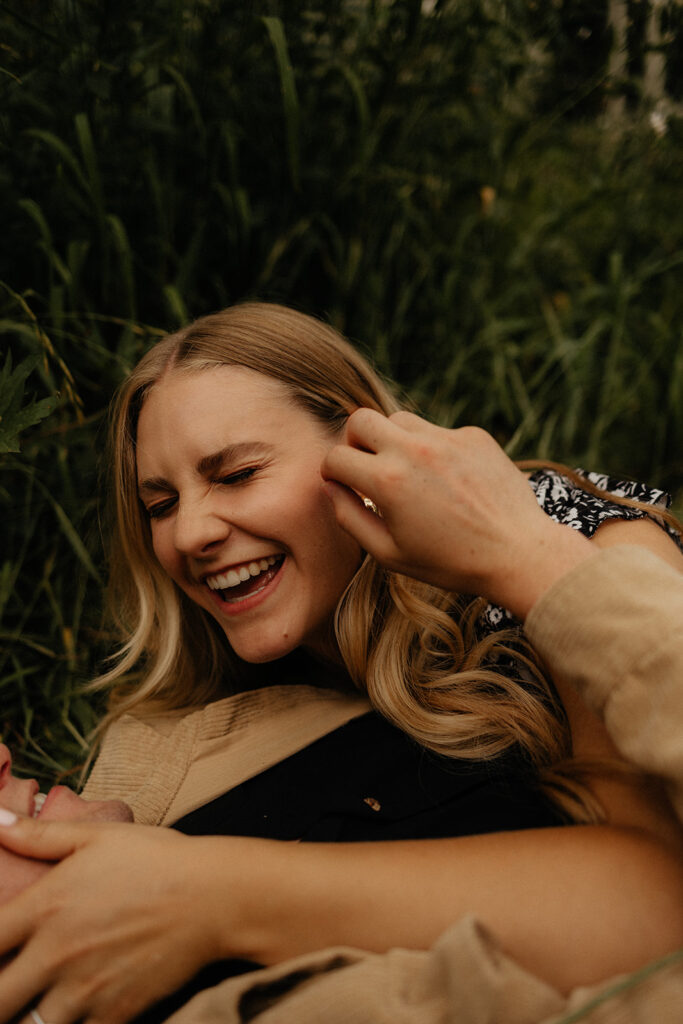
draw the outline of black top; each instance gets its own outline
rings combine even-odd
[[[179,820],[172,827],[191,835],[235,835],[316,842],[347,842],[446,837],[560,824],[558,813],[539,792],[532,775],[519,756],[508,755],[491,762],[465,762],[439,756],[423,748],[372,710],[353,720]]]

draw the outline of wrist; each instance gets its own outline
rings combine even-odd
[[[264,965],[271,965],[306,952],[349,940],[362,933],[368,906],[364,866],[360,874],[355,857],[357,843],[350,851],[334,844],[311,844],[235,837],[227,840],[231,847],[229,859],[223,856],[221,891],[219,899],[214,899],[210,920],[218,925],[215,956],[219,959],[240,958]],[[356,884],[350,882],[355,873]]]
[[[519,554],[501,580],[494,598],[520,620],[524,621],[534,605],[555,583],[576,566],[597,553],[589,539],[579,532],[566,525],[548,519],[543,534],[534,536],[530,547]]]
[[[289,844],[247,837],[199,837],[192,842],[203,844],[204,850],[194,859],[199,868],[197,905],[202,907],[201,914],[208,923],[208,940],[214,959],[242,959],[262,964],[273,963],[272,949],[277,943],[276,935],[283,886],[289,886],[289,874],[286,863]]]

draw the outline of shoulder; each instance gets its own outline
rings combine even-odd
[[[570,526],[591,538],[603,523],[611,519],[634,520],[650,516],[678,540],[677,532],[658,519],[657,512],[665,510],[671,505],[671,497],[665,492],[636,481],[623,480],[603,474],[576,469],[571,477],[554,469],[539,469],[530,476],[529,482],[541,507],[553,520]],[[637,502],[650,508],[638,507],[624,503],[624,499]],[[596,495],[595,488],[602,492]]]
[[[667,492],[636,481],[624,480],[604,474],[577,469],[566,473],[554,468],[541,468],[530,474],[529,483],[541,508],[554,521],[568,526],[592,539],[600,527],[607,523],[632,522],[644,520],[661,528],[661,536],[669,535],[680,548],[681,534],[657,515],[669,508],[672,498]],[[489,603],[478,620],[483,635],[519,625],[516,619],[504,608]],[[608,532],[613,543],[630,543],[629,537],[620,535],[618,529],[614,534],[610,525]],[[636,507],[628,501],[637,501],[641,507]]]

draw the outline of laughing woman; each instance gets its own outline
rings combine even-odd
[[[124,798],[134,810],[138,826],[22,823],[0,830],[4,844],[21,853],[59,862],[49,874],[0,911],[0,954],[16,954],[0,976],[0,1021],[28,1007],[51,1024],[128,1021],[214,962],[274,963],[302,952],[342,943],[379,951],[398,945],[425,949],[457,916],[474,912],[520,962],[563,990],[635,967],[683,942],[681,836],[670,807],[655,785],[620,762],[602,725],[557,677],[550,681],[519,628],[545,575],[569,569],[602,546],[624,543],[646,546],[680,571],[683,560],[659,492],[621,484],[618,496],[558,469],[538,469],[525,480],[489,436],[475,428],[445,431],[401,410],[390,391],[360,356],[329,327],[283,307],[253,303],[204,318],[154,346],[117,397],[113,423],[112,607],[124,640],[118,663],[100,683],[112,689],[102,748],[85,793],[92,798]],[[521,544],[514,515],[508,537],[490,523],[526,501],[535,526]]]

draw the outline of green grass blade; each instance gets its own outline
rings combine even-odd
[[[264,17],[262,20],[266,27],[275,55],[279,74],[284,113],[286,141],[291,184],[297,191],[300,187],[300,152],[299,123],[300,117],[299,104],[294,75],[289,55],[283,23],[279,17]]]

